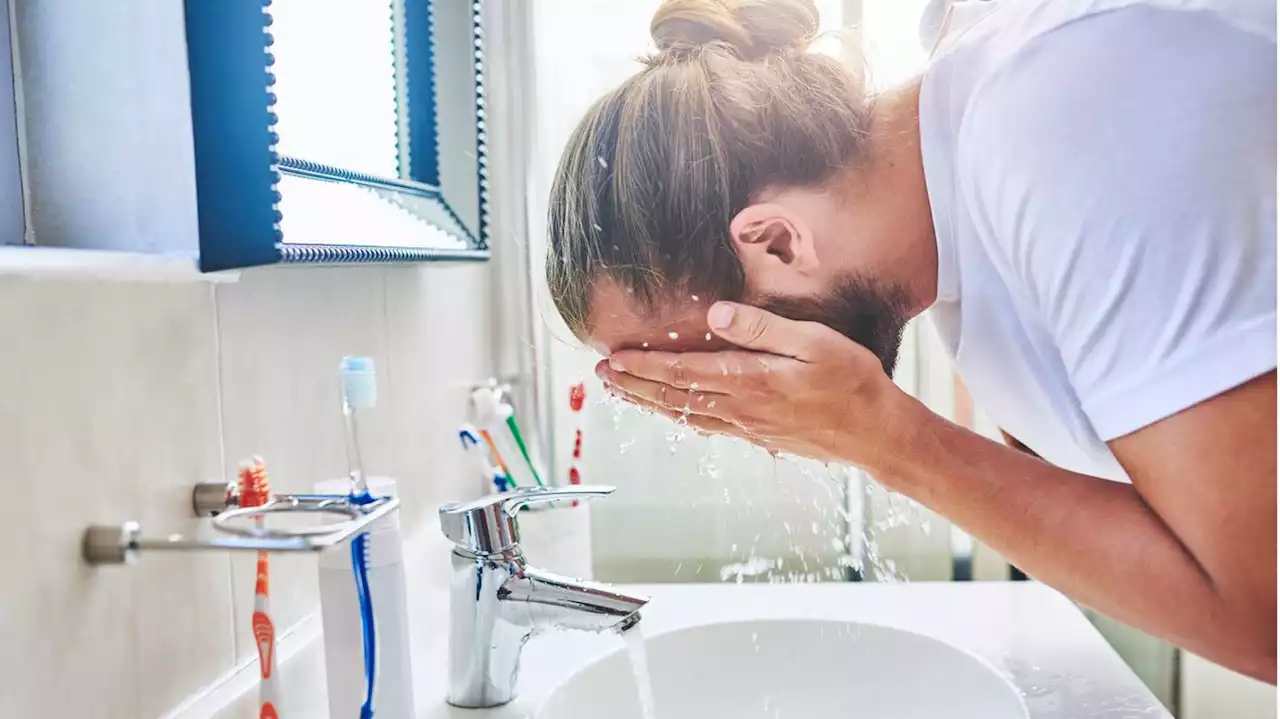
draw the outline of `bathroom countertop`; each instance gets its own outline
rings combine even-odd
[[[630,586],[626,588],[652,597],[641,622],[647,637],[700,624],[763,619],[822,619],[877,624],[930,636],[972,653],[1005,675],[1022,693],[1032,719],[1083,719],[1091,717],[1173,719],[1073,604],[1051,588],[1032,582],[960,583],[848,584],[681,584]],[[535,637],[525,648],[519,683],[520,697],[510,705],[490,710],[460,710],[444,704],[445,647],[432,652],[431,666],[415,690],[419,716],[429,719],[528,719],[558,684],[599,658],[624,649],[619,636],[553,632]]]

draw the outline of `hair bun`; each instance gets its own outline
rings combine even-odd
[[[727,46],[744,60],[758,60],[769,56],[805,50],[818,34],[819,14],[813,0],[664,0],[652,19],[650,30],[653,39],[662,54],[680,59],[690,56],[707,45],[720,44]]]

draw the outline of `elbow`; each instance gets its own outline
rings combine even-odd
[[[1277,682],[1277,659],[1275,645],[1273,641],[1270,651],[1256,651],[1247,656],[1242,658],[1242,662],[1235,669],[1245,675],[1274,686]]]
[[[1229,653],[1233,660],[1225,666],[1248,676],[1273,685],[1277,684],[1277,617],[1273,603],[1271,612],[1260,612],[1240,616],[1232,633],[1235,635],[1234,650]]]
[[[1256,643],[1254,649],[1250,653],[1243,673],[1254,678],[1275,686],[1277,682],[1277,658],[1276,625],[1275,618],[1272,617],[1269,623],[1269,629],[1264,629],[1261,633],[1260,641]]]

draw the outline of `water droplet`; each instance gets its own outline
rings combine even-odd
[[[649,343],[647,342],[643,342],[642,344],[642,348],[646,349],[649,347]]]
[[[637,440],[633,438],[624,441],[620,444],[619,449],[619,454],[625,454],[629,450],[637,444]]]
[[[674,331],[672,331],[668,333],[668,337],[673,340],[677,340],[679,338],[679,334]]]
[[[705,340],[710,341],[712,338],[712,333],[709,332],[705,334]]]
[[[720,573],[721,582],[735,577],[756,576],[765,575],[772,570],[781,566],[781,560],[768,559],[752,556],[743,562],[728,564],[721,568]]]
[[[699,296],[695,294],[696,295],[691,295],[692,300],[696,302],[700,300]]]
[[[600,167],[606,169],[608,168],[608,164],[602,156],[597,156],[597,160]]]
[[[708,408],[715,408],[717,401],[715,400],[710,400],[707,404]]]
[[[598,232],[602,232],[604,230],[603,229],[599,224],[593,223],[593,229]],[[614,249],[616,249],[616,245],[615,244]]]

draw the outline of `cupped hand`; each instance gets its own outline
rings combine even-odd
[[[712,352],[619,351],[599,363],[596,370],[611,394],[674,419],[685,417],[689,426],[702,432],[740,437],[765,448],[831,462],[843,462],[874,471],[903,446],[906,433],[927,409],[899,389],[885,373],[879,359],[870,351],[822,324],[792,321],[751,306],[721,302],[709,309],[708,320],[712,332],[738,348]]]

